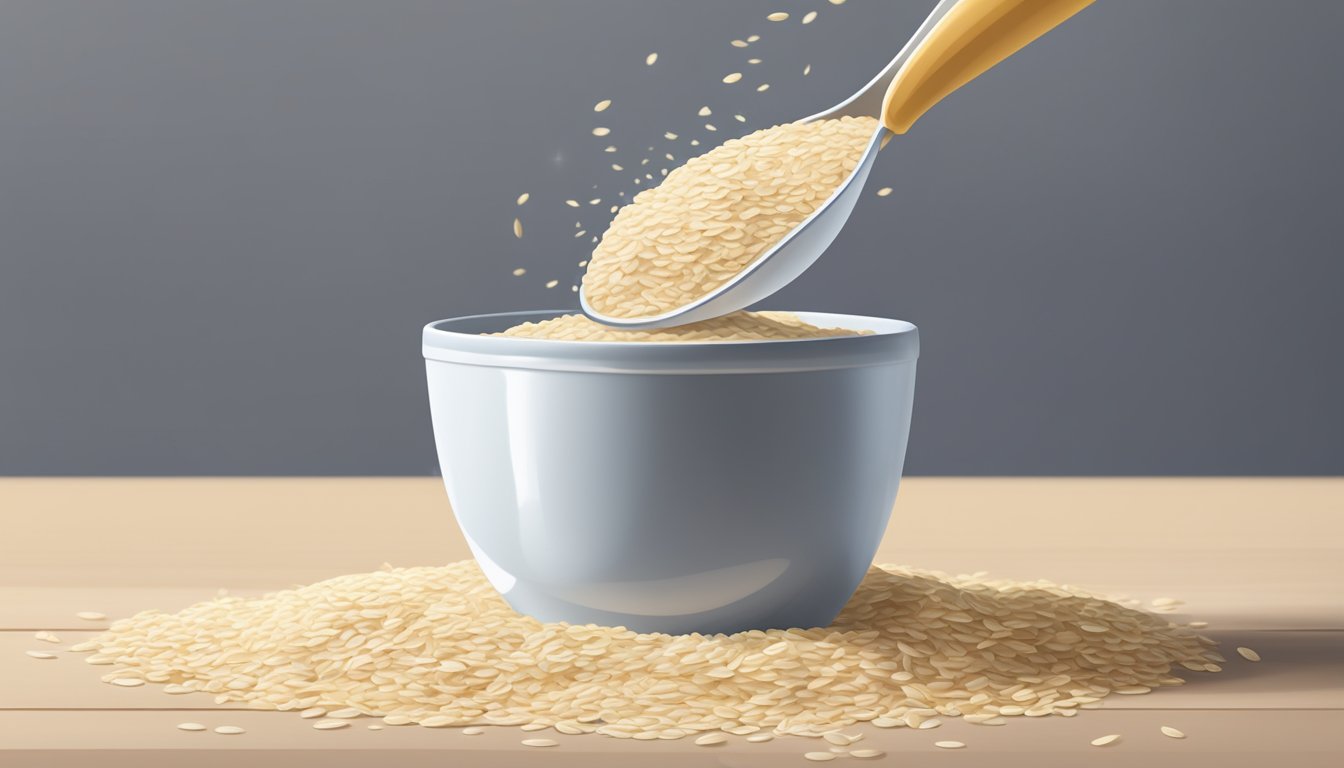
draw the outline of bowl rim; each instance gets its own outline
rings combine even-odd
[[[906,321],[879,317],[821,312],[797,311],[792,313],[813,324],[874,332],[869,335],[798,339],[720,341],[654,342],[556,340],[483,335],[500,331],[521,322],[547,319],[576,311],[568,309],[479,314],[438,320],[425,325],[422,332],[422,353],[426,361],[504,368],[601,373],[637,373],[679,375],[713,373],[759,373],[825,370],[895,364],[916,360],[919,352],[918,327]]]

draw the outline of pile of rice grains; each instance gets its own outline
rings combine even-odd
[[[171,614],[151,610],[114,622],[109,630],[69,650],[88,653],[87,663],[110,667],[102,680],[115,685],[163,684],[166,693],[202,692],[255,709],[297,711],[320,729],[342,728],[358,716],[382,718],[369,728],[411,724],[479,733],[484,725],[636,739],[694,739],[698,745],[767,741],[777,735],[824,738],[834,750],[809,755],[879,756],[879,750],[848,749],[862,734],[841,732],[852,726],[929,729],[949,718],[996,726],[1014,717],[1073,716],[1112,694],[1136,694],[1183,683],[1172,670],[1218,671],[1223,660],[1210,640],[1150,612],[1048,582],[993,581],[982,574],[956,576],[889,565],[873,567],[832,627],[755,631],[726,635],[641,634],[621,628],[541,622],[514,612],[489,584],[472,560],[439,567],[391,568],[333,579],[256,598],[220,597]],[[556,740],[529,738],[532,746],[554,746]]]

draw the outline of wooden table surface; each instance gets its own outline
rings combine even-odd
[[[29,658],[26,650],[58,650],[91,635],[107,623],[78,620],[77,611],[99,611],[115,617],[148,608],[175,610],[227,588],[235,594],[252,594],[380,566],[442,563],[469,557],[437,478],[266,479],[0,479],[0,767],[55,766],[464,766],[806,766],[802,752],[827,748],[815,739],[781,738],[768,743],[697,747],[689,741],[645,742],[543,733],[562,742],[549,750],[524,748],[515,729],[490,728],[481,736],[418,728],[315,730],[295,715],[218,706],[206,695],[168,696],[152,686],[122,690],[99,682],[99,671],[67,653],[52,661]],[[952,718],[936,731],[862,729],[865,745],[889,752],[874,765],[960,766],[1215,765],[1344,766],[1344,479],[914,479],[905,482],[877,560],[957,572],[980,571],[1019,579],[1043,578],[1146,601],[1162,595],[1185,600],[1173,620],[1205,619],[1229,660],[1223,672],[1142,696],[1116,696],[1074,718],[1013,719],[1004,727],[973,726]],[[246,727],[238,737],[178,731],[174,725],[187,720]],[[1232,649],[1244,645],[1260,651],[1262,663],[1243,661]],[[1123,735],[1119,743],[1099,749],[1088,742],[1109,732]],[[1176,741],[1158,733],[1161,725],[1177,726],[1188,738]],[[57,633],[61,647],[35,640],[38,629]],[[939,750],[934,740],[965,741],[965,750]]]

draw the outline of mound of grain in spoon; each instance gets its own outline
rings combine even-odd
[[[879,123],[873,117],[843,118],[784,124],[733,139],[671,171],[657,187],[643,191],[618,212],[595,249],[582,282],[585,297],[593,309],[610,317],[633,318],[660,315],[702,298],[734,277],[827,201],[856,168]]]

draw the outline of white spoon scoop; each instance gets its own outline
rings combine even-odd
[[[770,296],[797,278],[820,257],[846,223],[861,193],[879,150],[893,134],[904,134],[921,115],[951,93],[1089,5],[1094,0],[941,0],[896,57],[861,90],[833,107],[803,119],[801,123],[845,116],[880,116],[882,124],[874,134],[853,172],[819,208],[730,280],[695,301],[659,315],[632,318],[608,316],[593,309],[583,291],[579,292],[583,313],[605,325],[630,329],[656,329],[701,321],[740,310]]]

